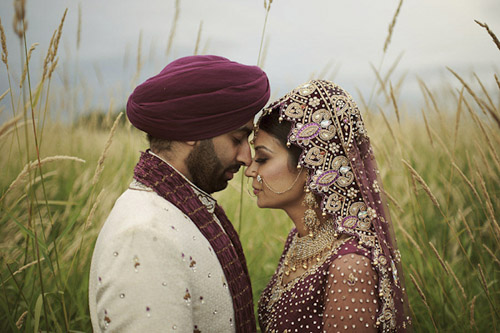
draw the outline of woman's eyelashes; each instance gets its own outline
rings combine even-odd
[[[254,159],[254,161],[258,164],[263,164],[269,159],[266,157],[257,157],[257,155]]]

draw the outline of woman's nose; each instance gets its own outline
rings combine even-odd
[[[245,172],[245,176],[250,177],[256,177],[256,174],[255,163],[252,161],[250,165],[246,168]]]

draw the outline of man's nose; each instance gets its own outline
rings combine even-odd
[[[240,162],[244,164],[245,166],[249,166],[251,164],[252,160],[250,146],[247,140],[244,144],[242,144],[239,150],[237,158],[238,162]]]

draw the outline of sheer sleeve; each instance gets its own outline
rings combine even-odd
[[[369,259],[362,255],[356,254],[349,254],[339,257],[333,261],[329,268],[327,285],[325,292],[325,307],[323,321],[323,328],[324,332],[377,332],[376,323],[377,312],[379,307],[378,300],[378,276]]]

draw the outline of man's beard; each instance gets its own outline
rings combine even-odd
[[[234,170],[239,168],[239,165],[229,167],[225,169],[216,153],[212,140],[210,139],[200,141],[200,144],[195,146],[186,159],[186,164],[189,172],[192,178],[192,182],[201,189],[208,193],[211,193],[219,191],[227,187],[228,182],[224,177],[224,173],[229,170]]]

